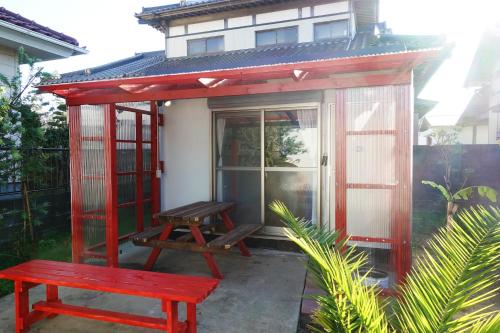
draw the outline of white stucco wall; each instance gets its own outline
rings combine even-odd
[[[0,46],[0,73],[8,77],[8,78],[12,78],[15,74],[17,69],[17,58],[16,51],[2,46]]]
[[[167,57],[179,57],[187,55],[187,40],[194,39],[211,37],[224,35],[225,51],[253,48],[255,47],[255,31],[294,26],[298,26],[299,38],[300,43],[314,41],[314,35],[313,28],[314,23],[338,20],[352,19],[353,16],[349,13],[349,1],[341,1],[315,6],[309,6],[298,8],[294,8],[255,14],[255,25],[252,15],[243,16],[231,18],[227,18],[227,30],[224,29],[224,19],[221,19],[185,25],[173,26],[169,28],[168,38],[166,37]],[[354,29],[354,24],[351,24],[351,28]],[[351,30],[351,35],[355,32]]]
[[[219,30],[200,34],[190,35],[183,35],[171,37],[166,39],[168,57],[179,57],[187,55],[187,40],[201,38],[211,37],[225,35],[225,51],[253,48],[255,47],[255,31],[264,30],[292,26],[298,26],[299,36],[299,43],[314,41],[313,24],[319,22],[323,22],[335,20],[342,20],[349,19],[349,14],[340,14],[320,17],[316,17],[300,20],[254,26],[250,26],[222,31]]]
[[[175,100],[170,107],[166,108],[165,123],[161,135],[161,152],[160,156],[165,162],[166,172],[162,175],[161,184],[161,205],[163,210],[202,200],[209,200],[211,195],[211,142],[210,138],[211,126],[211,115],[207,105],[206,99]]]

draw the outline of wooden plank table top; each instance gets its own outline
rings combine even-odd
[[[181,224],[185,223],[187,225],[194,223],[202,223],[205,218],[211,216],[224,212],[234,207],[235,204],[231,202],[212,202],[200,201],[158,213],[154,217],[159,219],[162,223],[176,222],[176,224]]]

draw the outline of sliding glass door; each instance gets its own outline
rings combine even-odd
[[[283,225],[269,209],[268,205],[275,200],[283,201],[296,215],[317,222],[319,207],[318,188],[318,113],[316,108],[310,109],[297,109],[263,110],[247,112],[217,112],[214,117],[215,181],[215,196],[218,201],[233,201],[238,205],[232,213],[235,223],[264,223],[266,233],[279,233]]]
[[[257,112],[237,112],[217,113],[215,117],[215,157],[216,201],[236,202],[237,207],[230,212],[236,224],[257,223],[261,222],[261,113]]]

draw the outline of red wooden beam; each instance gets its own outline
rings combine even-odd
[[[98,104],[113,102],[134,102],[148,100],[170,100],[179,99],[202,98],[220,96],[224,96],[247,95],[280,92],[302,91],[311,90],[334,89],[365,86],[390,85],[408,84],[411,76],[408,71],[405,75],[397,75],[393,73],[387,74],[367,74],[362,76],[333,78],[316,79],[299,81],[293,81],[277,83],[247,84],[228,86],[221,86],[210,88],[202,88],[158,91],[149,93],[139,94],[128,94],[124,93],[110,94],[99,94],[95,92],[90,92],[89,95],[82,94],[78,97],[67,97],[67,105]]]
[[[295,63],[271,65],[244,68],[210,71],[203,71],[192,73],[184,73],[142,77],[126,78],[58,84],[39,86],[40,91],[51,92],[73,88],[97,88],[114,87],[126,84],[152,84],[169,82],[173,82],[181,80],[191,80],[195,81],[201,77],[236,79],[240,79],[253,74],[263,74],[263,76],[278,72],[287,72],[288,76],[291,71],[298,69],[309,72],[315,70],[319,71],[324,70],[334,73],[340,73],[378,70],[394,68],[403,68],[410,63],[415,65],[428,59],[439,57],[442,53],[442,48],[431,49],[418,51],[411,51],[403,53],[386,54],[334,59],[328,60],[299,62]]]
[[[64,304],[56,302],[46,302],[42,301],[33,305],[33,309],[38,311],[78,317],[102,321],[106,322],[117,323],[126,325],[144,327],[152,329],[166,330],[167,326],[167,319],[149,317],[145,316],[98,309],[94,309],[86,307]],[[174,329],[172,332],[176,332]]]

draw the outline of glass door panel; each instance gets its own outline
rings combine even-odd
[[[261,112],[228,112],[215,114],[215,135],[216,197],[217,201],[227,201],[236,203],[236,208],[230,211],[230,215],[235,224],[256,223],[261,223],[261,121]]]
[[[265,222],[266,226],[283,227],[283,225],[279,218],[269,210],[269,204],[276,200],[284,202],[291,211],[298,217],[313,221],[317,221],[317,171],[298,171],[276,170],[274,171],[265,171],[265,185],[266,211]]]
[[[318,115],[316,109],[300,109],[295,110],[265,111],[264,116],[264,141],[265,149],[264,153],[265,209],[265,225],[273,227],[283,227],[282,223],[268,208],[269,204],[275,200],[283,201],[296,216],[305,218],[317,222],[318,194],[317,188],[318,172]]]

